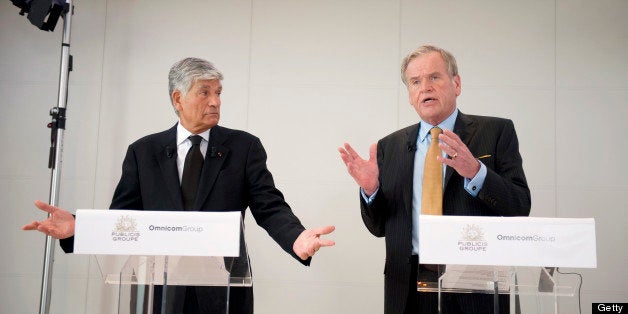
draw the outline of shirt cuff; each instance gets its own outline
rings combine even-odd
[[[480,169],[473,179],[464,178],[464,187],[466,191],[474,197],[476,197],[483,186],[487,173],[487,169],[485,165],[480,161]]]
[[[366,204],[370,205],[374,199],[379,189],[378,187],[375,192],[369,197],[367,197],[363,189],[361,188],[360,187],[360,192],[362,197],[366,203]]]

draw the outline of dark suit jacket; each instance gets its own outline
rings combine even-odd
[[[419,125],[417,124],[397,131],[378,141],[377,153],[380,187],[374,199],[369,205],[360,197],[362,218],[369,231],[377,237],[385,237],[386,248],[385,277],[385,313],[403,313],[407,298],[411,267],[410,262],[412,251],[412,206],[414,159],[415,150],[411,149],[417,141]],[[454,131],[468,147],[474,156],[491,155],[491,157],[481,159],[488,171],[484,184],[477,197],[472,197],[464,188],[464,179],[451,167],[447,167],[444,179],[443,215],[495,216],[528,216],[531,205],[530,194],[522,166],[522,161],[518,147],[518,141],[512,121],[499,118],[468,115],[459,112],[455,124]]]
[[[310,259],[303,261],[294,254],[292,247],[296,239],[305,229],[284,200],[282,193],[275,188],[272,176],[266,166],[266,153],[259,139],[247,132],[216,126],[211,129],[208,147],[203,167],[194,209],[200,211],[241,211],[243,216],[248,206],[255,219],[283,249],[303,264],[309,265]],[[184,210],[176,161],[176,125],[168,130],[141,138],[129,146],[122,167],[122,175],[115,191],[110,208],[115,209],[150,210]],[[61,241],[62,246],[66,252],[71,251],[73,238]],[[244,300],[250,304],[252,311],[252,300]]]

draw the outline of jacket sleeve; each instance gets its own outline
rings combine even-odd
[[[293,251],[293,245],[297,238],[305,229],[298,218],[294,215],[289,205],[285,202],[283,194],[275,187],[272,175],[266,165],[267,155],[261,143],[258,138],[254,138],[249,148],[245,168],[248,191],[250,202],[249,207],[258,225],[265,229],[268,233],[282,248],[286,252],[305,265],[309,265],[311,259],[304,261],[299,258]]]
[[[114,193],[110,207],[110,209],[143,209],[140,186],[138,165],[135,151],[132,145],[128,147],[122,166],[122,174]]]
[[[507,120],[498,138],[495,149],[493,167],[487,167],[487,174],[482,190],[478,193],[478,197],[498,214],[502,216],[528,216],[531,208],[531,199],[530,192],[523,169],[521,156],[519,152],[519,148],[517,136],[513,124],[511,120]]]
[[[369,203],[366,202],[360,192],[359,194],[362,220],[366,227],[374,236],[379,237],[385,236],[386,212],[386,197],[382,191],[382,174],[384,155],[384,146],[380,140],[377,146],[377,157],[379,172],[379,182],[380,186],[373,200]]]

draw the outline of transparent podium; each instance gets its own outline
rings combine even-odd
[[[81,234],[83,245],[79,249],[94,256],[104,283],[117,286],[117,313],[126,314],[180,313],[195,300],[202,302],[202,308],[211,307],[210,313],[228,313],[230,296],[233,287],[252,287],[252,275],[239,212],[232,215],[223,213],[182,212],[162,212],[158,213],[91,210],[80,213],[83,225],[90,219],[109,219],[113,222],[101,222],[105,231],[98,230],[99,224],[89,223],[94,228],[86,228]],[[120,231],[123,222],[132,227],[132,231]],[[108,225],[115,225],[114,234],[117,240],[111,241],[111,232]],[[210,252],[223,252],[231,256],[215,256]],[[144,241],[124,241],[132,238]],[[158,230],[157,226],[166,226]]]
[[[470,293],[489,294],[493,295],[493,313],[499,313],[500,295],[508,295],[510,302],[510,313],[558,313],[558,303],[559,297],[574,297],[576,293],[576,286],[569,284],[559,284],[552,268],[541,267],[489,266],[461,265],[438,265],[438,271],[441,275],[422,279],[417,282],[417,291],[438,293],[438,309],[440,314],[442,310],[443,294],[448,293]]]
[[[187,256],[127,256],[97,255],[96,259],[102,276],[106,284],[118,285],[118,313],[123,314],[160,313],[168,314],[176,313],[183,308],[186,289],[200,287],[210,292],[212,298],[211,302],[221,310],[217,313],[228,313],[230,292],[232,287],[252,287],[252,279],[250,265],[245,248],[239,257],[209,257]]]
[[[499,309],[500,302],[509,303],[510,313],[558,313],[559,302],[573,300],[579,285],[572,282],[573,277],[560,276],[548,267],[591,268],[597,267],[595,228],[594,218],[515,217],[453,216],[422,215],[419,218],[419,259],[424,265],[424,274],[434,274],[430,276],[422,276],[420,268],[417,290],[421,292],[437,292],[439,296],[439,309],[447,306],[443,299],[448,299],[447,293],[463,293],[492,294],[493,310]]]

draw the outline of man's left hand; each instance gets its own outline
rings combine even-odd
[[[303,231],[296,240],[293,245],[293,250],[297,256],[303,260],[305,260],[312,256],[322,247],[327,246],[331,246],[335,245],[335,242],[331,240],[321,239],[319,236],[329,234],[335,230],[335,226],[327,226],[323,227],[314,229],[308,229]]]
[[[437,156],[437,160],[451,167],[455,170],[464,178],[473,179],[480,169],[480,163],[473,155],[465,144],[461,140],[457,134],[449,130],[445,130],[439,136],[440,141],[439,146],[450,158],[444,158],[441,156]]]

